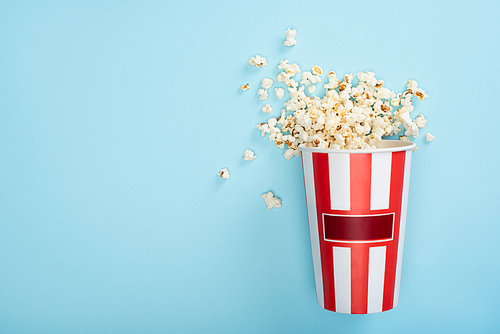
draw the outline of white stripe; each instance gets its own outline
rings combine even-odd
[[[393,307],[397,306],[399,302],[399,297],[401,278],[403,255],[406,223],[407,211],[407,207],[409,191],[409,187],[411,166],[412,151],[408,149],[405,153],[405,160],[403,188],[402,199],[401,214],[399,234],[397,253],[397,265],[396,270],[395,285]]]
[[[390,188],[391,174],[392,152],[384,152],[382,153],[373,153],[372,156],[371,185],[371,192],[370,209],[372,210],[389,209]]]
[[[329,175],[331,206],[331,210],[350,210],[350,160],[350,154],[328,154],[329,166]]]
[[[385,265],[386,261],[386,246],[382,246],[378,247],[369,247],[369,258],[368,281],[368,313],[373,313],[382,312],[383,299],[384,287]]]
[[[335,300],[336,312],[343,313],[351,313],[351,253],[349,247],[333,247],[333,256],[334,278]]]
[[[314,272],[316,292],[318,304],[324,309],[324,301],[323,284],[321,264],[321,259],[319,239],[319,234],[317,216],[315,192],[313,163],[312,158],[312,153],[308,152],[302,151],[303,170],[304,176],[306,197],[307,201],[307,209],[311,244],[312,256]]]

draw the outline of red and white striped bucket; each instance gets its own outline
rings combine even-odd
[[[377,313],[392,309],[398,304],[400,287],[412,151],[415,143],[393,140],[383,140],[375,150],[341,150],[321,149],[304,146],[300,146],[303,168],[317,298],[319,305],[325,309],[340,313],[357,314]]]

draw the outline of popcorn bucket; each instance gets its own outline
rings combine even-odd
[[[383,140],[376,149],[348,150],[322,149],[299,145],[301,151],[313,261],[316,291],[318,304],[325,309],[336,312],[352,314],[363,314],[383,312],[393,308],[399,303],[399,295],[412,153],[415,143],[394,140]]]

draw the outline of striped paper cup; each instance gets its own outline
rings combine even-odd
[[[331,311],[352,314],[378,313],[392,309],[398,304],[399,296],[412,153],[415,143],[393,140],[385,140],[372,150],[334,150],[300,146],[303,168],[317,298],[319,306]]]

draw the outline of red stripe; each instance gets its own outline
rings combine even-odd
[[[371,154],[350,154],[350,192],[351,210],[347,213],[351,215],[367,214],[370,209],[371,175]],[[369,245],[365,244],[351,244],[351,312],[354,314],[367,314],[368,281],[368,267]]]
[[[326,212],[330,206],[329,172],[328,154],[324,153],[312,153],[316,201],[318,221],[318,228],[320,243],[321,259],[323,279],[324,305],[325,309],[335,311],[335,297],[333,273],[333,260],[332,243],[326,243],[323,238],[323,223],[322,213]]]
[[[406,154],[404,150],[399,152],[393,152],[392,155],[391,189],[390,196],[389,211],[394,212],[395,213],[394,236],[393,241],[387,242],[386,261],[384,284],[384,293],[382,310],[385,311],[393,308],[395,281],[397,262],[397,258],[401,213],[402,196],[404,177],[405,158]]]
[[[353,244],[351,247],[351,313],[356,314],[367,314],[368,281],[368,275],[369,245],[365,244]]]
[[[372,154],[350,154],[350,195],[351,209],[348,213],[349,215],[366,214],[369,212],[370,208],[371,182],[371,160]]]

